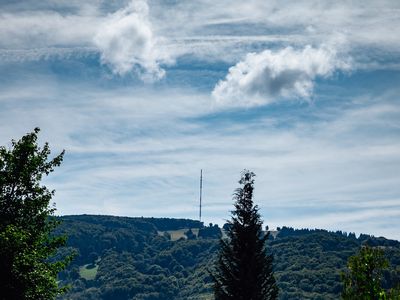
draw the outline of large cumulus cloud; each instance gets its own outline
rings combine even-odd
[[[283,99],[298,98],[309,99],[312,95],[315,79],[318,77],[330,77],[337,69],[346,70],[350,68],[350,64],[348,60],[344,60],[340,58],[332,47],[324,46],[317,48],[310,46],[306,46],[303,50],[298,50],[288,47],[276,52],[268,50],[258,53],[251,53],[247,54],[244,60],[231,67],[225,79],[218,82],[212,93],[218,104],[224,106],[254,106],[267,104]]]

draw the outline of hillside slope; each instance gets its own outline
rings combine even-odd
[[[155,300],[182,299],[212,299],[212,285],[207,271],[212,267],[218,247],[218,243],[221,232],[217,226],[204,226],[198,221],[182,219],[142,218],[133,218],[106,216],[79,215],[62,217],[63,222],[56,234],[68,234],[68,247],[62,251],[77,251],[78,255],[68,269],[59,276],[64,284],[70,284],[72,288],[62,299],[139,299]],[[392,285],[399,281],[400,267],[400,242],[363,235],[356,239],[355,234],[336,233],[323,230],[296,230],[284,227],[279,232],[274,239],[269,240],[268,248],[274,255],[274,266],[276,278],[280,289],[280,299],[338,299],[341,290],[340,271],[345,268],[348,257],[352,255],[365,243],[383,247],[392,265],[392,269],[385,273],[385,285]]]

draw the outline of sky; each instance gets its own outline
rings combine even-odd
[[[199,0],[195,1],[157,0],[140,1],[122,0],[64,0],[22,1],[0,0],[0,145],[10,147],[12,139],[17,139],[37,127],[41,128],[39,143],[49,142],[53,156],[66,149],[63,164],[44,181],[47,186],[56,190],[55,201],[58,214],[96,214],[187,218],[198,219],[199,177],[203,168],[203,222],[222,224],[229,219],[233,204],[232,197],[243,169],[256,172],[254,200],[266,225],[270,227],[291,226],[298,228],[319,228],[371,234],[400,240],[399,220],[400,214],[400,43],[400,1],[329,1]]]

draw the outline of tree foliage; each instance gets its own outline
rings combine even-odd
[[[262,221],[258,211],[258,207],[253,204],[254,173],[244,170],[239,183],[242,187],[237,189],[234,194],[235,206],[227,233],[228,239],[221,239],[220,253],[217,260],[215,272],[212,275],[214,283],[214,291],[216,299],[254,300],[276,299],[278,295],[278,290],[273,273],[272,264],[272,255],[267,255],[266,250],[266,242],[269,236],[269,233],[264,234],[262,230]]]
[[[133,299],[171,300],[202,299],[201,295],[210,294],[211,290],[211,283],[206,268],[212,261],[216,252],[218,240],[211,238],[181,239],[174,241],[159,232],[157,224],[164,230],[180,228],[186,224],[192,224],[191,220],[116,217],[112,216],[96,216],[85,215],[81,216],[62,216],[63,224],[57,229],[68,235],[68,246],[76,248],[79,254],[68,269],[61,273],[60,278],[65,284],[71,284],[71,289],[61,298],[70,300],[77,299],[105,299],[120,300]],[[92,255],[95,251],[99,255],[95,263],[96,270],[94,278],[88,279],[82,273],[83,268],[91,268],[93,262]]]
[[[387,259],[385,258],[383,250],[378,248],[374,248],[367,246],[363,246],[357,255],[351,256],[348,261],[348,271],[342,274],[343,286],[342,299],[364,299],[369,300],[382,299],[386,299],[386,295],[384,290],[381,285],[384,269],[388,268],[389,264]]]
[[[51,191],[40,183],[43,177],[48,175],[62,162],[64,151],[49,161],[50,150],[47,142],[41,149],[37,144],[37,135],[40,129],[36,128],[33,132],[24,136],[18,141],[12,140],[10,149],[0,146],[0,271],[0,281],[1,299],[53,299],[65,289],[59,287],[57,281],[57,275],[66,265],[71,257],[56,261],[51,260],[59,247],[65,244],[65,238],[51,236],[51,232],[59,223],[53,216],[55,208],[48,206],[55,191]]]

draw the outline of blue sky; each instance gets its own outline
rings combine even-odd
[[[198,218],[198,190],[200,169],[204,170],[203,221],[223,224],[232,208],[232,195],[242,170],[246,168],[256,172],[255,200],[265,221],[270,227],[285,226],[316,228],[380,235],[400,239],[398,223],[400,215],[400,39],[395,32],[400,26],[400,4],[396,1],[295,1],[291,2],[273,1],[160,1],[51,1],[0,1],[0,143],[6,145],[38,125],[41,129],[40,142],[48,141],[55,153],[66,149],[64,164],[45,181],[57,191],[54,199],[60,214],[108,214],[112,215]]]

